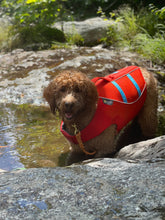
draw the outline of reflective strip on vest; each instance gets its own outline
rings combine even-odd
[[[110,82],[117,88],[121,95],[124,103],[127,103],[127,99],[124,92],[123,91],[119,85],[114,81]]]

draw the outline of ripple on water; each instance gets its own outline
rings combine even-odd
[[[8,105],[0,104],[0,159],[1,161],[0,166],[0,170],[11,171],[9,170],[17,169],[39,167],[48,167],[63,166],[65,163],[66,156],[69,149],[67,143],[64,138],[61,134],[59,130],[60,120],[52,115],[51,114],[49,109],[42,107],[38,107],[27,105]]]

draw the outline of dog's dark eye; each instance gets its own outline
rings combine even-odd
[[[64,86],[60,88],[60,92],[65,92],[66,91],[66,87]]]
[[[78,86],[77,85],[74,89],[75,92],[78,93],[80,92],[80,90]]]

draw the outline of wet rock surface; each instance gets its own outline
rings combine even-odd
[[[155,163],[140,163],[123,161],[119,159],[100,159],[98,160],[88,161],[81,165],[72,165],[71,167],[50,169],[52,168],[31,169],[9,173],[1,175],[0,182],[0,216],[2,220],[9,219],[61,219],[65,220],[72,219],[90,219],[94,220],[121,219],[142,219],[146,220],[157,219],[165,219],[165,163],[162,161]]]
[[[97,76],[101,76],[112,73],[112,72],[129,65],[135,65],[144,66],[149,68],[149,62],[145,60],[138,55],[125,51],[117,51],[105,49],[100,46],[91,48],[85,47],[82,48],[76,47],[65,49],[50,50],[34,52],[35,51],[24,51],[20,49],[5,54],[1,53],[0,56],[0,103],[7,103],[22,104],[26,103],[38,105],[44,104],[44,100],[42,98],[42,92],[44,87],[48,84],[50,80],[62,70],[67,69],[77,69],[87,74],[91,78]],[[164,71],[163,67],[157,67],[157,71]]]
[[[120,150],[118,154],[115,156],[118,158],[127,160],[132,159],[137,161],[141,161],[151,162],[165,160],[165,136],[161,136],[154,139],[149,140],[129,145]]]

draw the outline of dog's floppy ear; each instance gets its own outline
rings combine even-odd
[[[44,89],[43,96],[49,104],[50,106],[51,111],[54,115],[56,111],[56,107],[55,94],[55,86],[53,81],[51,82],[50,82],[48,86]]]
[[[98,94],[97,89],[94,83],[89,79],[85,82],[85,83],[83,87],[84,89],[85,101],[86,99],[87,106],[92,106],[96,104],[98,100]]]

